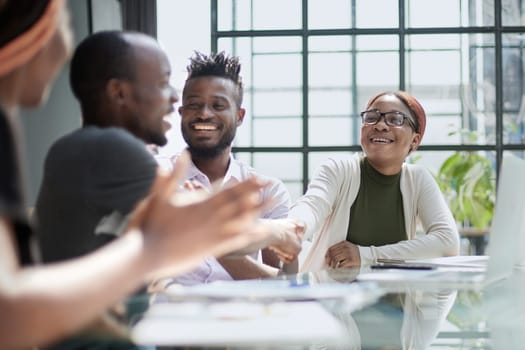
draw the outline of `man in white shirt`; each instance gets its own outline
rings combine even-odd
[[[253,176],[263,179],[269,183],[261,193],[262,198],[272,198],[272,205],[262,212],[261,219],[275,228],[275,235],[270,243],[273,246],[251,254],[236,254],[223,257],[217,259],[210,257],[194,271],[176,279],[177,283],[188,285],[221,280],[260,278],[276,276],[279,272],[296,272],[296,255],[300,252],[302,234],[304,230],[302,223],[279,220],[287,216],[290,203],[290,196],[282,181],[275,178],[257,174],[253,168],[233,158],[231,150],[237,127],[242,124],[246,109],[242,108],[243,86],[239,73],[241,66],[237,57],[230,57],[222,53],[207,55],[196,52],[187,68],[188,76],[183,90],[182,105],[179,109],[182,134],[187,144],[193,163],[186,178],[191,183],[198,183],[198,186],[210,191],[217,184],[221,187],[236,183]],[[282,251],[293,251],[297,254],[282,254]],[[280,246],[286,249],[279,251]]]

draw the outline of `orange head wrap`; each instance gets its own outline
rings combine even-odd
[[[50,0],[41,16],[26,30],[15,37],[0,48],[0,77],[27,63],[33,57],[49,42],[56,30],[61,7],[65,6],[64,0]]]
[[[423,108],[419,102],[411,95],[404,91],[396,91],[394,92],[382,92],[372,97],[369,101],[367,105],[367,109],[373,104],[375,100],[380,97],[386,95],[394,95],[399,99],[407,106],[416,122],[417,122],[416,126],[417,128],[415,131],[420,134],[422,139],[425,131],[426,123],[426,114]]]

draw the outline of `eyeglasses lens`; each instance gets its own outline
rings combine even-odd
[[[380,120],[383,115],[387,125],[392,126],[399,127],[404,124],[404,116],[400,113],[391,112],[389,113],[381,113],[377,111],[368,111],[362,114],[364,124],[373,125],[377,124]]]

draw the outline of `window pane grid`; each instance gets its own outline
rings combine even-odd
[[[276,50],[270,44],[265,50],[253,49],[249,57],[241,57],[251,61],[251,77],[248,93],[252,102],[247,113],[252,120],[249,140],[236,145],[236,149],[254,152],[271,149],[272,153],[288,152],[293,148],[302,154],[302,179],[285,179],[289,183],[302,181],[304,190],[310,176],[313,152],[326,157],[338,150],[355,151],[359,149],[359,112],[373,93],[403,88],[416,96],[427,110],[429,127],[419,151],[430,164],[439,160],[431,158],[439,151],[446,152],[476,147],[493,152],[497,169],[504,150],[525,150],[525,106],[523,77],[525,30],[523,21],[524,5],[516,0],[442,0],[434,4],[412,0],[381,1],[382,6],[391,6],[390,13],[404,13],[405,23],[400,24],[397,16],[381,21],[365,21],[368,9],[379,6],[372,0],[342,0],[337,12],[320,0],[301,0],[286,9],[295,16],[307,14],[307,18],[301,18],[302,30],[296,26],[296,17],[286,26],[273,26],[262,18],[250,18],[259,25],[247,28],[221,27],[211,33],[220,48],[223,40],[284,39],[279,46],[289,38],[303,39],[298,50]],[[282,57],[288,55],[294,57],[278,75],[266,76],[267,72],[257,73],[259,57]],[[217,0],[214,13],[221,19],[236,16],[230,9],[241,1],[229,0],[231,6],[221,7],[222,0]],[[477,135],[473,139],[462,132],[466,130]],[[257,3],[258,12],[265,6],[263,0]],[[499,5],[502,9],[500,18],[495,15]],[[253,6],[249,16],[258,16]],[[327,11],[331,13],[331,22],[326,20]],[[447,16],[435,15],[445,10]],[[265,67],[278,68],[270,63]]]

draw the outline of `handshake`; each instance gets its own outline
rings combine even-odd
[[[255,234],[259,235],[267,237],[251,246],[249,246],[244,250],[254,250],[261,249],[266,247],[274,252],[283,263],[290,263],[297,258],[301,250],[303,236],[305,231],[305,224],[294,219],[285,219],[259,219],[254,226],[252,230],[257,230],[262,232]]]
[[[200,190],[193,185],[192,191],[180,191],[180,183],[189,163],[189,155],[185,154],[177,160],[177,168],[171,174],[159,174],[147,198],[141,202],[133,213],[127,230],[136,229],[142,233],[144,258],[153,265],[150,277],[154,279],[164,276],[180,274],[188,271],[199,264],[205,257],[247,254],[266,247],[275,253],[282,262],[288,263],[296,259],[301,249],[301,243],[305,228],[304,224],[292,219],[259,219],[261,211],[270,204],[260,199],[260,191],[267,185],[254,177],[218,191],[209,192]]]

